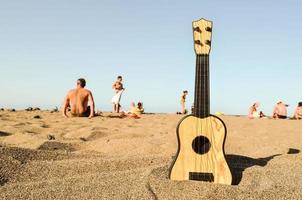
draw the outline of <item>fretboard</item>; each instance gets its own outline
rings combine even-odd
[[[205,54],[201,55],[196,55],[196,66],[195,87],[194,108],[193,115],[200,118],[208,117],[210,114],[210,97],[209,76],[209,55]]]

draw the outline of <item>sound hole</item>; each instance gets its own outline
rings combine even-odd
[[[199,136],[195,138],[192,143],[192,147],[194,151],[198,154],[202,154],[200,155],[207,153],[210,149],[211,145],[209,139],[207,137],[201,136]]]

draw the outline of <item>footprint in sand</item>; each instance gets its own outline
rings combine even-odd
[[[84,137],[79,138],[83,141],[91,141],[99,139],[107,136],[108,134],[108,133],[101,131],[96,131],[92,132],[88,137],[84,138]]]
[[[286,153],[289,154],[299,154],[300,152],[300,150],[299,149],[289,148],[288,152]]]
[[[31,130],[26,130],[22,133],[25,134],[27,134],[32,136],[40,134],[38,132]]]
[[[90,129],[93,131],[97,131],[104,130],[108,130],[108,128],[104,127],[94,127]]]
[[[44,142],[40,147],[39,145],[38,150],[57,151],[67,151],[71,152],[76,150],[72,144],[68,143],[53,142],[47,141],[48,142]]]
[[[19,123],[12,125],[15,127],[23,126],[30,125],[32,124],[28,122],[24,122],[26,123]]]
[[[5,116],[1,116],[1,120],[4,121],[14,121]]]
[[[3,137],[13,135],[11,133],[0,131],[0,137]]]
[[[41,127],[44,128],[50,128],[50,126],[46,124],[42,124]]]

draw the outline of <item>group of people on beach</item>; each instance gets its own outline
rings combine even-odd
[[[86,83],[85,79],[81,78],[77,80],[76,88],[69,91],[66,96],[64,101],[63,106],[62,112],[65,117],[87,117],[91,118],[95,116],[101,114],[95,112],[95,104],[93,96],[91,90],[85,89]],[[120,103],[121,97],[125,89],[122,82],[123,80],[122,76],[118,76],[112,87],[114,91],[114,95],[111,101],[113,105],[112,113],[118,113],[120,117],[127,117],[140,118],[140,115],[144,112],[143,103],[139,102],[136,104],[132,101],[129,111],[121,111],[121,107]],[[274,107],[272,117],[275,119],[288,119],[287,110],[288,105],[283,102],[282,100],[278,100]],[[250,119],[257,118],[263,118],[267,116],[261,111],[257,111],[260,105],[259,101],[252,104],[249,110],[248,116]],[[188,91],[184,90],[181,96],[180,102],[181,110],[180,112],[177,112],[177,114],[187,114],[187,111],[185,107],[186,97],[188,95]],[[293,118],[298,119],[298,120],[302,119],[302,102],[299,102],[294,114]]]
[[[95,112],[95,104],[92,92],[85,88],[86,84],[86,80],[82,78],[78,78],[76,85],[76,88],[69,91],[66,96],[64,100],[62,111],[64,117],[87,117],[91,118],[95,116],[101,114]],[[139,101],[136,106],[134,102],[131,103],[130,111],[121,111],[121,107],[120,102],[122,94],[125,89],[122,82],[122,76],[118,76],[112,87],[115,93],[112,99],[113,109],[113,113],[118,113],[120,117],[127,117],[140,118],[140,115],[144,112],[143,103]]]
[[[272,117],[275,119],[286,119],[288,118],[287,109],[288,105],[283,102],[282,100],[278,100],[276,104],[273,109]],[[258,102],[256,102],[250,107],[249,111],[248,116],[250,119],[258,118],[262,118],[266,117],[262,111],[257,112],[260,105],[260,103]],[[302,119],[302,102],[299,102],[294,114],[293,118],[298,120]]]

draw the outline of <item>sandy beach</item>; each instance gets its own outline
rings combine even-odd
[[[244,117],[226,116],[222,117],[228,127],[228,133],[225,148],[227,159],[234,177],[234,185],[231,186],[192,181],[176,182],[168,179],[168,170],[177,149],[177,143],[175,131],[177,125],[182,116],[171,114],[157,114],[143,115],[141,119],[123,119],[111,117],[109,113],[105,113],[103,117],[96,117],[92,119],[78,118],[64,119],[59,112],[53,113],[46,111],[20,111],[14,112],[0,111],[0,199],[151,199],[294,199],[302,199],[302,156],[300,152],[302,148],[302,121],[262,119],[250,120]]]

